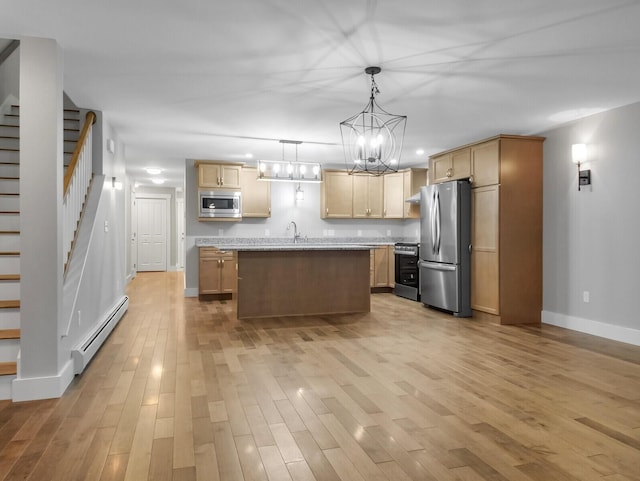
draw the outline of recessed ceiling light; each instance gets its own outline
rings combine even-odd
[[[250,159],[253,158],[253,154],[251,153],[246,153],[245,155],[245,159],[246,158]]]
[[[425,152],[424,149],[418,149],[417,151],[416,149],[416,154],[419,155],[424,155]]]
[[[163,169],[159,168],[145,168],[146,172],[151,175],[158,175],[163,172]]]
[[[152,181],[155,184],[161,184],[165,183],[165,179],[157,178],[153,178]]]

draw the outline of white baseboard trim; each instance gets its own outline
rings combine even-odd
[[[634,345],[640,346],[640,330],[600,322],[552,312],[548,311],[542,311],[542,323],[577,331],[609,339]]]
[[[54,398],[60,398],[74,378],[74,369],[73,362],[69,359],[58,375],[32,378],[17,378],[12,381],[12,398],[14,402]]]
[[[185,288],[184,291],[184,297],[198,297],[198,288]]]

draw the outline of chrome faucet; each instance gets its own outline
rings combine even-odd
[[[300,233],[298,233],[297,229],[297,225],[294,221],[290,221],[290,222],[287,227],[287,231],[289,231],[291,227],[292,224],[294,228],[294,235],[293,240],[294,238],[294,243],[297,243],[299,238],[300,238]]]

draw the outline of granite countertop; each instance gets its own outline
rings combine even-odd
[[[357,237],[338,237],[302,238],[296,243],[289,237],[234,238],[230,237],[202,237],[195,240],[196,247],[216,247],[223,250],[244,251],[252,251],[269,250],[273,251],[300,250],[365,250],[381,246],[392,245],[398,242],[404,242],[411,241],[405,238]]]
[[[301,242],[303,243],[279,244],[257,244],[253,245],[243,244],[237,244],[217,245],[216,247],[222,250],[231,251],[293,251],[346,250],[369,250],[377,246],[369,244],[313,244]]]

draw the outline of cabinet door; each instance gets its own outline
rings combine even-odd
[[[230,165],[220,164],[219,167],[220,182],[220,186],[226,188],[232,188],[239,189],[241,186],[241,167],[236,165]]]
[[[409,205],[404,202],[405,198],[405,177],[408,173],[410,178],[410,171],[405,172],[400,172],[384,175],[383,180],[384,206],[384,210],[383,214],[385,218],[404,218],[404,204]]]
[[[257,168],[249,167],[243,167],[241,173],[242,207],[242,216],[247,218],[251,217],[262,218],[270,217],[271,213],[271,183],[268,181],[261,181],[257,180],[258,174]]]
[[[471,147],[472,183],[472,187],[478,187],[497,184],[500,183],[500,141],[498,139]]]
[[[468,178],[471,174],[471,163],[470,148],[466,148],[453,152],[450,154],[451,158],[451,172],[449,178],[450,180],[454,180]]]
[[[369,218],[369,182],[368,184],[369,177],[366,175],[352,175],[353,190],[352,193],[353,217],[356,218]]]
[[[368,196],[369,218],[383,218],[383,213],[384,202],[383,193],[383,176],[368,176]]]
[[[220,256],[221,263],[219,271],[220,273],[220,292],[225,293],[231,293],[236,292],[237,272],[236,256],[232,253],[226,253]]]
[[[403,211],[404,218],[420,218],[420,207],[419,203],[410,203],[404,202],[406,199],[420,192],[420,187],[427,185],[427,169],[411,169],[404,172],[404,188]]]
[[[388,286],[394,288],[395,286],[395,259],[394,250],[393,246],[388,246]]]
[[[321,212],[321,218],[349,218],[353,217],[352,204],[352,176],[345,171],[324,171],[323,174]]]
[[[389,270],[388,266],[389,250],[387,246],[381,247],[374,250],[374,287],[387,287],[389,284]]]
[[[438,156],[432,157],[430,160],[430,165],[429,174],[431,183],[440,183],[449,180],[450,173],[451,169],[451,158],[450,154],[446,154]]]
[[[214,255],[201,249],[199,264],[199,294],[216,294],[221,292],[220,277],[220,259],[218,255]]]
[[[219,187],[220,183],[220,176],[219,169],[217,164],[198,164],[198,187],[208,187],[212,188]]]
[[[496,315],[500,315],[499,302],[499,185],[489,186],[472,189],[472,244],[471,267],[471,308]]]

